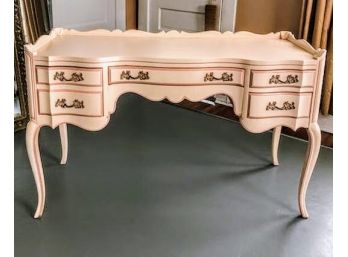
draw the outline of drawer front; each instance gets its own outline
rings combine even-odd
[[[315,83],[315,70],[251,70],[251,87],[265,87],[269,88],[284,87],[313,87]]]
[[[249,96],[248,117],[251,118],[289,117],[300,118],[308,118],[310,113],[312,93],[293,93],[289,92],[287,93],[250,93]]]
[[[244,82],[244,69],[236,68],[218,68],[214,67],[210,68],[202,67],[203,68],[183,67],[152,67],[144,66],[140,67],[130,66],[127,67],[123,66],[113,66],[109,68],[109,85],[115,84],[134,83],[170,86],[174,85],[201,86],[212,84],[216,85],[218,84],[243,86]]]
[[[103,116],[103,96],[102,92],[87,92],[71,90],[50,90],[37,90],[38,97],[39,115],[73,115],[94,117],[98,117]]]
[[[102,68],[92,68],[80,67],[58,66],[36,66],[36,81],[38,84],[57,85],[64,84],[84,86],[94,86],[98,87],[102,86],[103,81],[102,74]]]

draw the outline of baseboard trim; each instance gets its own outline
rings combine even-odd
[[[219,118],[221,118],[237,122],[239,122],[239,117],[234,114],[232,107],[227,106],[217,103],[213,105],[203,102],[192,102],[185,100],[179,103],[175,104],[170,102],[166,100],[163,100],[164,103],[172,105],[189,110],[205,114]],[[307,130],[303,128],[297,129],[299,130],[294,131],[289,128],[283,127],[282,130],[282,134],[308,141]],[[332,148],[333,146],[333,134],[328,132],[322,131],[321,134],[322,134],[321,141],[321,145]]]

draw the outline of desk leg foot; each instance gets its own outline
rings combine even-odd
[[[60,164],[66,164],[67,160],[68,150],[68,140],[67,129],[67,125],[68,124],[64,123],[60,125],[59,124],[59,129],[61,142],[62,152],[61,160]]]
[[[37,208],[33,218],[40,218],[43,213],[45,202],[45,184],[43,170],[40,156],[38,139],[39,137],[40,126],[34,122],[30,121],[27,126],[26,131],[26,143],[27,151],[35,181],[37,190],[38,198]]]
[[[310,179],[316,163],[320,148],[321,140],[321,132],[319,127],[317,123],[311,123],[307,131],[308,135],[308,144],[306,156],[306,160],[305,160],[301,175],[298,192],[298,201],[300,212],[303,218],[308,218],[309,216],[307,210],[305,201],[306,193]]]
[[[273,129],[272,146],[272,153],[273,165],[277,166],[279,165],[278,156],[278,152],[279,144],[281,133],[281,126],[279,126]]]

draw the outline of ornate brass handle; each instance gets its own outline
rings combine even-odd
[[[64,99],[57,99],[56,104],[55,102],[55,107],[68,108],[77,108],[75,109],[85,108],[84,105],[83,101],[80,101],[76,99],[73,101],[71,105],[69,105],[66,103],[66,99],[62,98]]]
[[[120,74],[120,79],[123,80],[123,79],[130,80],[146,80],[150,79],[149,74],[148,72],[139,71],[137,76],[135,77],[131,76],[130,71],[131,70],[125,70],[127,71],[122,71],[121,76]]]
[[[299,82],[298,75],[288,75],[285,81],[281,80],[280,79],[280,75],[272,75],[272,76],[269,80],[269,84],[293,84]]]
[[[69,79],[65,78],[64,73],[65,72],[56,72],[54,75],[53,79],[55,80],[64,81],[71,81],[75,82],[82,81],[84,80],[83,75],[82,73],[73,73],[71,74],[71,78]]]
[[[271,111],[276,110],[291,110],[295,109],[295,103],[293,102],[290,103],[287,101],[284,102],[282,107],[278,107],[276,101],[272,101],[274,102],[269,102],[269,103],[266,107],[266,111],[273,110]]]
[[[205,77],[204,78],[204,82],[209,81],[217,80],[228,81],[233,81],[233,73],[228,74],[227,72],[222,73],[220,78],[218,78],[214,76],[214,72],[209,72],[211,73],[206,73]]]

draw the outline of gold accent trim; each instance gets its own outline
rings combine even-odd
[[[272,76],[269,80],[269,84],[293,84],[299,82],[298,75],[290,75],[292,74],[288,75],[285,81],[280,80],[280,75],[272,75]]]
[[[23,23],[21,13],[21,7],[19,1],[15,0],[14,3],[14,80],[17,85],[17,92],[20,105],[20,115],[15,117],[14,118],[14,130],[15,132],[26,128],[26,124],[29,122],[30,116],[34,116],[32,112],[33,108],[29,108],[28,103],[28,95],[27,91],[31,91],[31,88],[27,86],[31,81],[31,75],[27,84],[26,75],[25,58],[28,58],[28,65],[31,65],[32,60],[27,57],[24,48],[25,41],[23,29]],[[14,86],[13,84],[13,89],[15,89]],[[27,72],[30,74],[30,71]]]
[[[66,99],[64,98],[62,99],[57,99],[56,104],[55,102],[55,107],[68,108],[72,108],[81,109],[85,108],[84,105],[83,101],[78,101],[80,100],[75,99],[71,105],[66,104]]]
[[[84,80],[83,75],[80,71],[80,73],[75,73],[75,72],[71,74],[71,78],[69,79],[65,78],[64,74],[66,73],[62,72],[56,72],[54,75],[53,80],[66,81],[70,81],[77,82],[82,81]]]
[[[276,101],[272,101],[274,102],[269,102],[269,103],[266,107],[266,111],[273,110],[271,111],[276,110],[294,110],[295,108],[295,103],[293,102],[289,103],[288,101],[284,102],[282,107],[278,107]]]
[[[149,74],[148,72],[140,71],[139,71],[137,76],[135,77],[131,76],[130,71],[131,70],[125,70],[127,71],[122,71],[121,76],[120,74],[120,79],[123,80],[123,79],[130,80],[148,80],[150,79]]]
[[[206,73],[205,77],[204,78],[204,82],[209,81],[219,80],[226,81],[233,81],[233,73],[228,74],[227,72],[222,73],[220,78],[218,78],[214,76],[214,72],[209,72],[211,73]]]

